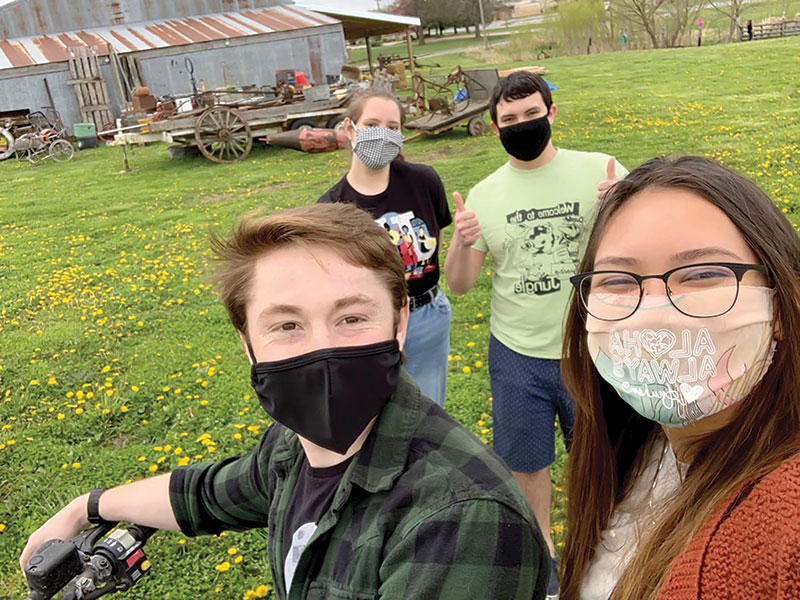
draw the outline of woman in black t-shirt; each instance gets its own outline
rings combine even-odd
[[[372,88],[359,92],[350,103],[344,125],[353,149],[351,166],[347,174],[320,198],[318,202],[350,202],[371,213],[395,243],[406,270],[411,310],[408,333],[404,349],[408,359],[406,368],[420,386],[422,393],[440,405],[444,405],[449,346],[449,330],[452,317],[449,301],[439,287],[439,251],[442,241],[442,230],[452,222],[443,183],[432,167],[405,162],[399,155],[402,147],[402,108],[396,97],[388,92]]]

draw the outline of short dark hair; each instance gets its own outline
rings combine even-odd
[[[492,122],[497,123],[497,104],[501,99],[505,101],[518,100],[529,96],[537,92],[541,93],[545,105],[548,111],[552,104],[552,95],[548,84],[541,76],[525,71],[516,71],[498,81],[493,90],[489,107]]]

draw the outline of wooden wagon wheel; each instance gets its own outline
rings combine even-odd
[[[211,161],[219,163],[232,163],[242,160],[249,154],[252,148],[252,142],[251,129],[239,111],[223,106],[214,106],[203,112],[196,121],[194,136],[198,147],[204,156]]]

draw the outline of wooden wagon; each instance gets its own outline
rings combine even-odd
[[[230,163],[242,160],[252,151],[253,139],[277,132],[308,127],[323,127],[335,129],[342,121],[350,95],[346,93],[333,94],[327,100],[313,101],[307,100],[263,107],[236,107],[218,105],[146,124],[140,126],[141,132],[118,132],[109,145],[137,144],[155,142],[165,142],[187,147],[197,147],[206,158],[216,163]]]

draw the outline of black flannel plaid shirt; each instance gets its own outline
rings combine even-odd
[[[286,510],[305,455],[295,433],[278,424],[271,426],[256,449],[241,457],[175,469],[170,480],[170,498],[175,517],[185,535],[214,534],[227,529],[269,528],[268,558],[278,599],[300,600],[435,599],[448,600],[538,600],[544,598],[549,575],[549,554],[529,506],[502,460],[436,405],[422,396],[413,380],[404,373],[392,398],[383,409],[370,436],[343,475],[331,505],[301,557],[289,591],[284,588],[283,557],[281,544]]]

